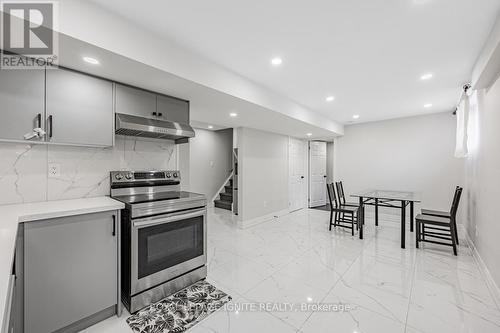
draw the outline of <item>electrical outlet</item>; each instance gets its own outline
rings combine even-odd
[[[48,166],[48,174],[49,178],[56,178],[61,176],[60,164],[56,163],[50,163]]]

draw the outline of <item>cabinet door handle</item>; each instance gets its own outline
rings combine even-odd
[[[112,236],[116,236],[116,216],[114,215],[112,215],[113,223],[112,232]]]
[[[49,115],[48,120],[48,130],[49,138],[52,138],[53,134],[53,116],[51,115]]]
[[[37,128],[41,128],[42,126],[42,114],[40,113],[38,113],[37,118]]]

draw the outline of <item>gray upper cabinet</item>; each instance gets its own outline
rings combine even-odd
[[[150,118],[154,118],[153,112],[154,114],[156,111],[156,94],[139,89],[119,84],[116,84],[116,112]]]
[[[189,102],[184,100],[179,99],[163,95],[156,94],[151,92],[140,89],[119,84],[116,84],[116,104],[115,109],[117,113],[129,114],[153,119],[166,120],[174,122],[189,124]]]
[[[0,75],[0,140],[24,140],[24,135],[32,132],[35,127],[43,127],[44,114],[45,72],[43,69],[32,70],[1,70]],[[41,119],[41,124],[37,123]],[[36,139],[33,141],[38,141],[41,139]]]
[[[118,297],[117,248],[117,237],[114,233],[113,212],[104,212],[25,223],[24,236],[24,333],[47,333],[66,328],[69,332],[68,326],[74,327],[76,322],[82,323],[98,313],[115,313]]]
[[[105,146],[113,146],[113,86],[112,82],[69,70],[54,69],[47,70],[46,91],[47,142],[76,145]]]
[[[170,121],[181,123],[189,124],[189,102],[187,101],[161,95],[157,95],[157,113],[160,119],[164,119]]]

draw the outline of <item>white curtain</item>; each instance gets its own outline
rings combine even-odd
[[[466,93],[460,102],[456,112],[457,123],[456,138],[456,142],[455,157],[459,158],[463,158],[467,156],[468,152],[468,148],[467,144],[468,140],[468,129],[469,107],[469,99]]]
[[[480,108],[479,99],[480,101],[479,93],[476,89],[469,98],[469,108],[467,126],[467,144],[468,158],[475,154],[475,151],[478,149],[480,136],[479,135],[479,106]]]

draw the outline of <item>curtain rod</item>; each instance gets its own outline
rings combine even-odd
[[[454,111],[453,110],[453,115],[456,115],[456,113],[464,95],[466,95],[468,91],[472,86],[471,83],[467,83],[462,86],[462,91],[456,107]]]

